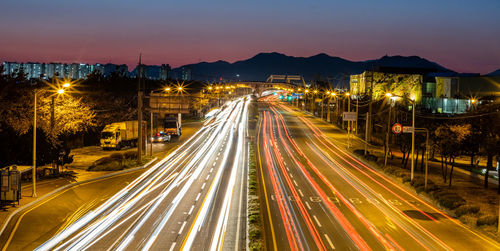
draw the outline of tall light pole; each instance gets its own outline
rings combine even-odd
[[[142,69],[141,71],[142,66],[141,59],[141,54],[139,60],[137,79],[138,79],[138,109],[137,114],[138,112],[138,135],[137,160],[137,164],[140,165],[142,164],[143,137],[142,126],[143,117],[142,110],[142,94],[141,81]]]
[[[411,96],[412,108],[412,138],[411,157],[411,180],[413,180],[414,176],[414,157],[415,139],[415,96]]]
[[[391,120],[392,106],[392,102],[393,98],[395,98],[391,93],[387,93],[385,94],[389,99],[389,112],[388,116],[387,127],[385,143],[385,153],[384,164],[384,168],[387,164],[388,155],[389,149],[389,142],[390,128]]]
[[[37,98],[38,93],[35,89],[34,94],[34,111],[33,132],[33,146],[32,167],[32,198],[37,197],[36,188],[36,176],[37,172],[36,170],[37,160],[36,155],[37,151],[36,147],[37,143]],[[57,94],[64,94],[65,90],[61,88],[57,90]],[[67,86],[66,83],[64,87],[69,87],[69,83]]]
[[[36,132],[37,124],[36,126],[37,106],[37,92],[35,89],[34,96],[34,114],[33,133],[33,152],[32,180],[32,197],[37,197],[36,190],[36,144],[37,140],[36,136]]]

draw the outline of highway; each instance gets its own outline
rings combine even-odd
[[[260,119],[257,149],[259,166],[263,180],[261,194],[265,201],[264,219],[266,223],[267,250],[459,250],[500,250],[499,244],[481,234],[476,233],[403,186],[355,157],[344,148],[345,142],[328,136],[328,131],[333,129],[325,123],[288,106],[278,103],[275,95],[261,99],[259,109]]]
[[[208,120],[200,130],[176,150],[150,168],[119,192],[95,209],[86,214],[42,244],[36,250],[147,250],[246,250],[247,169],[248,165],[247,118],[249,100],[241,98],[225,104],[219,113],[213,118]]]

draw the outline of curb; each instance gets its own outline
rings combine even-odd
[[[0,236],[2,235],[5,229],[11,220],[13,216],[26,209],[55,194],[59,192],[75,186],[79,185],[98,180],[107,178],[123,174],[136,171],[145,168],[158,159],[156,156],[154,159],[147,163],[142,166],[137,167],[130,169],[108,174],[90,179],[69,184],[65,185],[54,190],[33,201],[18,208],[9,215],[5,221],[0,231]]]

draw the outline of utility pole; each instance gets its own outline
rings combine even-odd
[[[152,141],[153,137],[153,112],[151,109],[150,118],[150,156],[154,155],[153,154],[153,139]]]
[[[412,99],[412,138],[411,157],[411,180],[413,180],[414,176],[414,157],[415,139],[415,99]]]
[[[388,118],[386,135],[385,144],[385,154],[384,163],[384,167],[387,166],[387,162],[389,150],[389,139],[390,129],[391,119],[392,101],[393,100],[389,99],[389,113]]]
[[[37,175],[36,168],[36,146],[37,138],[36,131],[37,125],[36,121],[37,113],[37,93],[35,89],[34,96],[34,113],[33,132],[33,153],[32,180],[32,196],[33,198],[37,197],[36,190],[36,173]]]
[[[369,109],[367,118],[366,122],[368,127],[366,138],[367,142],[371,142],[372,126],[371,127],[372,120],[371,116],[372,112],[372,107],[373,83],[374,73],[372,68],[371,76],[371,80],[369,95]],[[365,86],[366,84],[366,77],[365,79]]]
[[[51,99],[51,110],[50,127],[50,131],[52,134],[54,126],[55,122],[55,96],[52,96]]]
[[[139,64],[137,69],[138,89],[138,112],[137,110],[138,116],[138,133],[137,162],[139,165],[142,164],[142,154],[143,142],[142,119],[143,121],[142,107],[143,103],[142,98],[143,92],[142,94],[141,83],[142,72],[141,53],[139,59]]]

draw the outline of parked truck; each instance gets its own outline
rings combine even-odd
[[[173,136],[177,136],[177,137],[181,135],[181,124],[178,118],[174,117],[166,117],[164,121],[164,132],[169,135]]]
[[[137,145],[138,141],[138,121],[124,121],[122,122],[116,122],[105,126],[101,134],[100,145],[104,150],[108,149],[112,149],[119,150],[123,147],[129,146],[132,147]],[[143,122],[143,137],[147,136],[146,135],[146,122]]]

